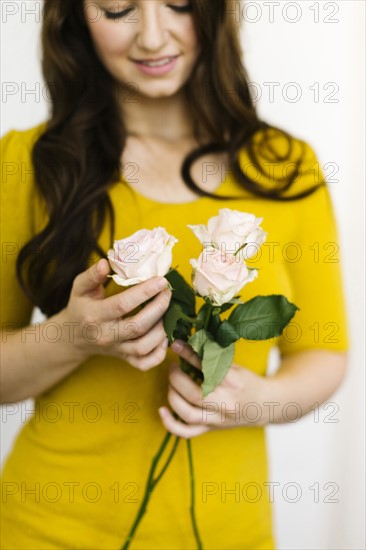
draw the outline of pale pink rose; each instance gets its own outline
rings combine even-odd
[[[112,269],[117,274],[109,276],[119,285],[124,286],[131,286],[145,281],[156,276],[164,276],[169,271],[172,261],[172,249],[174,245],[178,240],[173,236],[169,235],[164,228],[160,227],[151,230],[142,229],[127,238],[115,241],[113,248],[109,250],[107,256]]]
[[[201,296],[210,298],[213,304],[219,306],[229,301],[248,283],[254,280],[258,274],[257,270],[253,269],[249,270],[243,261],[238,261],[238,258],[231,254],[225,254],[225,252],[216,250],[209,251],[205,249],[201,254],[197,260],[191,258],[190,262],[193,268],[192,284],[197,293]]]
[[[264,218],[256,218],[254,214],[233,210],[226,208],[219,209],[219,214],[210,218],[207,225],[188,225],[203,245],[207,246],[212,242],[218,249],[230,254],[234,254],[245,244],[246,246],[238,253],[242,259],[249,259],[257,253],[260,245],[265,241],[267,234],[259,226]]]

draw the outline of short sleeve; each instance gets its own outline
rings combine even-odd
[[[34,306],[25,294],[19,284],[16,275],[16,261],[22,247],[34,235],[33,178],[29,148],[20,131],[11,130],[1,138],[1,245],[2,254],[0,274],[1,330],[10,332],[29,324]]]
[[[324,184],[307,197],[286,203],[293,209],[293,218],[296,222],[294,241],[291,256],[285,264],[293,291],[292,301],[300,308],[277,342],[281,355],[309,349],[322,349],[332,351],[346,351],[349,347],[349,339],[346,302],[344,292],[342,270],[342,256],[334,209],[328,185]],[[312,148],[306,144],[306,166],[320,166]],[[320,182],[325,176],[321,174]]]

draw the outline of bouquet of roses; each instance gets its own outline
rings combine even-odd
[[[111,276],[118,285],[127,286],[137,284],[155,276],[165,276],[169,283],[172,295],[169,307],[164,316],[164,326],[170,345],[176,338],[187,342],[201,359],[201,369],[196,368],[180,357],[180,367],[200,385],[203,398],[212,392],[224,379],[233,361],[236,342],[241,338],[249,340],[266,340],[280,335],[299,308],[281,295],[256,296],[244,303],[237,294],[243,287],[258,276],[258,271],[248,266],[245,261],[254,256],[268,234],[259,226],[264,218],[256,218],[253,214],[222,208],[217,215],[209,219],[207,225],[187,225],[202,243],[202,251],[198,259],[189,260],[192,266],[191,285],[181,276],[176,268],[172,268],[172,248],[178,240],[161,227],[150,230],[142,229],[129,237],[114,242],[114,247],[108,253],[108,260],[115,274]],[[145,512],[152,491],[167,468],[181,439],[177,436],[172,449],[159,475],[155,475],[159,460],[172,434],[168,431],[151,465],[144,496],[134,523],[122,548],[128,547]],[[191,484],[191,516],[193,529],[198,548],[202,548],[194,511],[194,476],[191,446],[189,437],[187,443]],[[196,312],[196,295],[205,301]],[[221,314],[232,309],[227,319],[222,319]],[[133,261],[129,250],[132,245],[135,251]],[[174,411],[175,418],[180,418]]]

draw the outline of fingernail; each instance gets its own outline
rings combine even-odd
[[[165,350],[168,346],[169,342],[168,338],[165,338],[162,343],[162,346]]]
[[[162,289],[167,287],[167,281],[164,277],[157,281],[156,285],[156,289],[158,290],[162,290]]]
[[[162,407],[161,406],[158,410],[160,415],[164,416],[165,412],[165,409]]]
[[[176,341],[173,342],[171,347],[177,351],[180,351],[183,347],[182,343],[181,342],[176,340]]]

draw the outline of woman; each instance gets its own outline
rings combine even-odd
[[[3,468],[2,543],[3,548],[121,548],[142,499],[149,466],[166,430],[187,439],[191,437],[196,481],[196,517],[204,549],[274,549],[264,426],[294,420],[328,398],[340,384],[345,372],[348,341],[340,267],[337,252],[337,232],[330,196],[322,174],[316,178],[317,157],[309,145],[260,120],[251,101],[246,73],[243,67],[232,1],[191,0],[115,2],[99,0],[44,0],[43,71],[53,101],[49,121],[23,132],[13,130],[2,139],[5,259],[2,265],[2,319],[3,335],[2,404],[35,397],[35,413],[21,431]],[[260,342],[239,340],[233,364],[222,384],[206,398],[217,411],[205,419],[198,387],[176,364],[180,355],[199,368],[197,357],[186,344],[167,346],[162,319],[172,296],[164,278],[155,278],[123,291],[110,280],[106,252],[117,238],[162,225],[179,240],[173,250],[173,265],[190,281],[189,259],[200,254],[200,245],[186,224],[204,223],[223,206],[260,215],[269,238],[252,263],[261,270],[258,278],[240,293],[245,300],[259,294],[283,294],[300,308],[290,329],[279,338]],[[130,548],[153,549],[196,548],[189,515],[189,474],[185,448],[182,444],[154,493]],[[281,366],[273,376],[265,376],[269,351],[275,344],[281,352]],[[49,318],[35,329],[28,329],[34,304]]]

